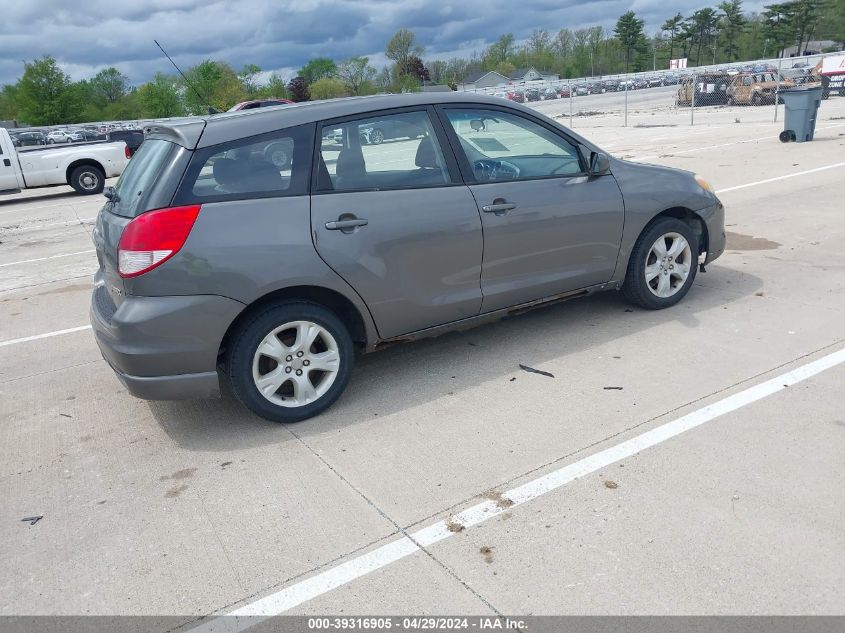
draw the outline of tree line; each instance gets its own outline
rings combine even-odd
[[[185,77],[159,72],[150,80],[136,87],[117,68],[109,67],[89,78],[74,82],[63,72],[54,58],[47,56],[26,63],[20,80],[0,88],[0,120],[19,120],[33,126],[98,121],[160,118],[206,113],[210,107],[220,112],[244,100],[273,97],[302,101],[385,92],[417,91],[425,83],[449,84],[454,90],[464,77],[476,71],[495,71],[508,77],[518,68],[531,68],[569,78],[668,68],[668,60],[684,56],[692,66],[781,56],[786,48],[796,45],[798,54],[803,54],[811,40],[830,40],[836,43],[830,50],[845,50],[845,0],[795,0],[767,6],[761,14],[743,12],[742,0],[724,0],[714,7],[705,7],[685,16],[679,13],[669,18],[650,37],[644,31],[644,21],[631,10],[619,17],[612,31],[598,26],[573,30],[564,27],[555,33],[537,28],[526,41],[519,44],[509,32],[472,57],[424,61],[425,50],[410,29],[399,29],[386,44],[385,55],[391,62],[380,70],[372,66],[368,58],[360,56],[337,61],[323,57],[310,60],[288,81],[274,72],[267,76],[258,65],[249,64],[237,71],[224,61],[206,60],[186,70]]]

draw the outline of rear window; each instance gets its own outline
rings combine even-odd
[[[134,217],[148,209],[146,205],[153,187],[162,174],[171,157],[178,149],[176,145],[168,141],[157,139],[145,141],[132,158],[116,184],[115,189],[117,197],[110,210],[113,213],[127,217]]]
[[[201,149],[195,152],[176,199],[176,204],[183,204],[302,195],[307,193],[313,144],[314,124],[307,124]]]

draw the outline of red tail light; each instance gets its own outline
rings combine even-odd
[[[139,276],[159,266],[178,252],[184,244],[201,209],[201,205],[194,205],[160,209],[144,213],[127,224],[120,238],[118,249],[118,271],[121,277],[126,278]]]
[[[132,153],[128,145],[125,145],[125,156],[127,159],[131,158],[132,154]]]

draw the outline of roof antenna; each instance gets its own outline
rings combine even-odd
[[[219,111],[210,105],[209,102],[190,82],[185,75],[155,38],[154,42],[183,78],[185,82],[206,105],[208,109],[208,114],[211,115],[219,113]]]

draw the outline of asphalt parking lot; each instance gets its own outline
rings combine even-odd
[[[173,615],[188,629],[208,614],[843,614],[845,483],[845,276],[843,202],[845,175],[845,98],[823,102],[814,143],[781,145],[770,107],[701,109],[692,128],[686,110],[632,112],[626,129],[618,116],[578,118],[574,128],[616,155],[695,171],[712,182],[727,209],[728,248],[677,307],[659,313],[630,309],[615,292],[545,308],[477,329],[387,349],[360,359],[349,387],[335,406],[317,418],[285,427],[254,417],[233,400],[151,403],[129,397],[101,358],[87,324],[91,277],[97,266],[89,231],[103,199],[74,196],[69,189],[32,191],[0,200],[0,615]],[[567,99],[536,106],[552,116],[568,113]],[[551,377],[520,370],[520,363],[550,373]]]

